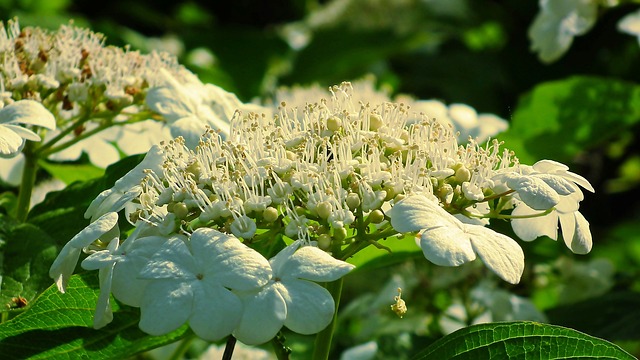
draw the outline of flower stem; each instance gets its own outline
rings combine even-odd
[[[26,221],[30,206],[30,201],[34,185],[38,167],[37,161],[38,157],[33,153],[34,147],[33,143],[29,141],[25,145],[23,152],[25,160],[21,183],[18,195],[18,199],[16,211],[16,218],[22,222]]]
[[[184,358],[184,354],[186,353],[195,337],[191,335],[181,340],[180,344],[178,346],[173,352],[170,357],[169,360],[179,360]]]
[[[326,285],[327,290],[331,293],[335,303],[335,312],[331,323],[323,330],[316,335],[312,360],[328,360],[333,334],[336,327],[337,318],[343,282],[343,278],[338,279],[338,280],[331,282]]]
[[[234,336],[230,335],[229,334],[223,355],[222,360],[231,360],[233,355],[234,350],[237,340]]]

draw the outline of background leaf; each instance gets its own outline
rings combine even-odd
[[[551,159],[569,164],[575,156],[586,149],[606,143],[632,125],[640,122],[640,86],[629,82],[608,78],[581,76],[573,76],[562,80],[546,82],[538,85],[529,93],[521,97],[513,117],[509,130],[499,136],[510,150],[514,150],[523,163],[532,163],[542,158]]]
[[[153,337],[138,329],[139,310],[135,308],[120,306],[113,300],[114,321],[99,331],[92,328],[93,314],[99,293],[97,273],[93,272],[71,276],[66,294],[59,293],[56,287],[52,286],[43,293],[28,311],[0,325],[0,353],[4,359],[122,359],[140,352],[179,340],[190,333],[187,325],[166,335]]]
[[[594,358],[623,360],[635,358],[621,349],[616,345],[574,330],[557,326],[531,322],[509,322],[476,325],[461,329],[435,342],[414,358],[424,360],[439,359],[511,359],[520,358],[557,359],[590,359]]]

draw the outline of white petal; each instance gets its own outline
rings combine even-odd
[[[5,159],[0,154],[0,178],[7,183],[12,186],[19,186],[21,181],[23,171],[25,162],[25,158],[23,154],[19,153],[14,156],[10,158]]]
[[[73,246],[68,242],[63,248],[54,261],[49,271],[50,278],[53,278],[60,292],[65,293],[68,282],[74,270],[80,255],[81,249]]]
[[[617,25],[618,30],[625,33],[636,36],[640,36],[640,10],[634,12],[627,15],[620,20]]]
[[[230,334],[237,327],[240,322],[243,310],[243,306],[241,300],[234,294],[227,289],[221,286],[211,286],[204,281],[196,281],[200,286],[194,285],[194,294],[193,311],[189,319],[189,324],[194,333],[203,339],[210,341],[217,341]]]
[[[571,242],[575,234],[576,226],[576,220],[575,213],[574,212],[570,213],[559,213],[558,215],[561,227],[563,239],[566,245],[570,248]]]
[[[18,123],[39,126],[51,130],[55,129],[56,125],[55,119],[51,112],[44,107],[41,103],[33,100],[20,100],[6,106],[0,110],[0,123]]]
[[[95,311],[93,325],[94,329],[99,329],[110,323],[113,319],[113,315],[110,303],[112,275],[113,277],[113,269],[116,263],[110,263],[112,264],[99,270],[100,292]]]
[[[568,195],[578,190],[579,190],[574,184],[569,181],[558,175],[544,174],[537,174],[536,177],[542,180],[554,190],[559,195]]]
[[[555,240],[557,239],[558,213],[554,211],[549,214],[542,216],[530,218],[516,219],[518,218],[511,219],[511,225],[516,235],[521,239],[525,241],[531,241],[541,236],[547,236]],[[526,216],[536,214],[541,212],[532,209],[525,204],[520,202],[511,213],[512,216]]]
[[[287,315],[287,311],[285,302],[274,286],[267,286],[258,293],[240,297],[243,300],[244,310],[239,326],[234,330],[233,335],[244,344],[251,345],[255,345],[264,343],[274,338],[283,325]]]
[[[448,227],[434,227],[423,232],[420,239],[420,246],[425,257],[434,264],[442,266],[458,266],[468,262],[473,261],[476,257],[468,237],[460,228]]]
[[[542,180],[534,176],[523,176],[515,178],[510,178],[507,180],[507,184],[511,189],[516,190],[522,201],[535,210],[546,210],[551,208],[557,204],[560,200],[559,195],[548,185]]]
[[[91,163],[101,168],[105,168],[110,165],[116,162],[120,159],[120,155],[114,146],[106,142],[101,139],[93,139],[89,140],[84,141],[91,141],[89,146],[85,145],[84,149],[88,156]]]
[[[169,333],[187,322],[191,314],[193,306],[193,293],[190,284],[181,281],[171,280],[157,280],[149,283],[145,291],[140,308],[141,308],[141,318],[139,324],[141,330],[151,335],[157,336]]]
[[[322,250],[312,246],[304,246],[297,250],[280,270],[281,272],[275,275],[281,277],[295,277],[313,281],[325,282],[337,280],[352,270],[356,266],[336,259]]]
[[[137,185],[146,177],[145,171],[150,170],[157,174],[162,174],[163,171],[162,166],[164,159],[162,150],[158,145],[154,145],[148,152],[140,164],[139,164],[131,170],[115,183],[113,188],[125,192]]]
[[[40,141],[41,139],[39,135],[38,135],[34,132],[30,130],[17,125],[6,124],[1,126],[12,131],[16,134],[22,138],[26,140],[36,141]]]
[[[88,246],[96,240],[116,226],[118,219],[118,214],[114,212],[110,212],[103,215],[95,221],[91,223],[76,235],[69,241],[69,244],[77,248],[83,248]]]
[[[580,212],[575,212],[576,224],[576,230],[572,239],[571,243],[569,247],[571,251],[577,254],[585,254],[589,253],[592,247],[592,236],[590,232],[589,223]]]
[[[136,264],[132,261],[117,262],[113,272],[112,283],[112,292],[114,297],[121,302],[127,305],[137,307],[141,307],[142,298],[145,291],[146,287],[150,282],[149,280],[139,279],[138,275],[143,266]]]
[[[586,178],[572,172],[567,171],[561,175],[568,180],[569,180],[581,186],[585,189],[593,193],[596,191]]]
[[[271,277],[272,271],[268,261],[259,253],[243,244],[235,237],[212,229],[200,228],[191,235],[191,245],[194,256],[200,267],[204,269],[206,278],[213,277],[227,288],[240,291],[248,291],[256,289],[266,284]]]
[[[21,137],[12,130],[6,126],[0,124],[0,157],[9,158],[14,156],[21,151],[24,141],[22,137]]]
[[[169,128],[172,136],[175,137],[182,136],[185,140],[185,145],[190,149],[195,149],[199,142],[202,135],[206,132],[207,128],[204,122],[196,116],[188,116],[180,119],[172,123]]]
[[[391,210],[387,211],[387,215],[391,218],[391,224],[396,231],[403,232],[412,232],[438,226],[449,227],[456,227],[459,221],[453,217],[443,209],[434,201],[422,195],[411,195],[396,204]]]
[[[335,304],[331,295],[326,289],[319,285],[305,280],[292,280],[286,282],[276,283],[278,291],[284,299],[287,305],[287,317],[284,324],[286,327],[295,332],[306,335],[317,333],[325,328],[332,320],[335,310]]]
[[[509,237],[484,227],[475,225],[464,225],[467,233],[469,234],[473,248],[483,261],[485,265],[507,282],[514,284],[519,282],[524,269],[524,254],[519,244]]]
[[[142,279],[194,279],[198,271],[198,266],[187,246],[179,237],[173,237],[168,239],[160,248],[158,252],[150,259],[148,263],[140,272],[139,277]]]
[[[559,162],[553,160],[543,159],[535,163],[532,167],[535,171],[542,173],[547,173],[564,172],[569,170],[569,167]]]

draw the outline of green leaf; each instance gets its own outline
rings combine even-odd
[[[4,240],[1,257],[2,283],[0,293],[0,312],[10,311],[16,309],[21,309],[34,300],[37,295],[49,286],[52,282],[48,275],[48,270],[56,256],[57,252],[55,241],[40,229],[31,224],[24,223],[20,224],[0,214],[0,238]],[[17,301],[21,297],[25,300]]]
[[[186,325],[171,333],[157,337],[146,334],[138,329],[139,313],[138,309],[119,305],[113,300],[114,321],[101,330],[95,330],[91,327],[95,307],[99,292],[97,273],[91,272],[72,276],[65,294],[59,293],[56,287],[52,286],[42,294],[28,311],[0,325],[0,353],[4,359],[122,359],[147,350],[173,342],[185,337],[190,333]]]
[[[540,359],[590,359],[594,358],[623,360],[635,358],[616,345],[603,340],[571,329],[558,326],[531,322],[505,322],[503,323],[492,323],[476,325],[461,329],[435,342],[417,355],[414,359],[432,360],[453,359]]]
[[[76,181],[85,181],[103,176],[104,174],[104,170],[91,164],[74,164],[56,163],[45,161],[40,161],[39,165],[55,178],[56,178],[68,185]]]
[[[358,252],[346,261],[356,266],[356,271],[368,269],[388,266],[402,262],[408,259],[422,256],[422,252],[420,248],[415,242],[413,235],[407,235],[400,239],[392,237],[378,243],[392,251],[390,253],[385,249],[376,247],[371,245]]]
[[[608,141],[625,129],[640,121],[640,85],[615,79],[583,76],[576,76],[561,80],[542,83],[538,85],[529,93],[521,97],[512,119],[510,129],[498,137],[505,142],[505,147],[514,150],[523,163],[530,163],[543,158],[553,159],[562,162],[569,162],[580,152]]]
[[[595,298],[572,304],[551,309],[546,312],[550,322],[569,327],[609,340],[636,340],[640,339],[640,303],[640,293],[628,292],[614,292]],[[584,316],[584,314],[598,314],[598,316]]]

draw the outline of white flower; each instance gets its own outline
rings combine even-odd
[[[22,150],[25,140],[38,141],[42,139],[33,131],[16,124],[20,124],[39,126],[51,130],[55,129],[56,125],[54,116],[40,103],[32,100],[19,100],[0,109],[0,157],[8,158],[16,155]]]
[[[426,258],[435,264],[443,266],[457,266],[474,260],[477,253],[485,264],[503,279],[511,283],[518,283],[524,269],[524,254],[519,245],[512,239],[482,226],[463,223],[440,207],[437,203],[422,195],[411,195],[395,205],[387,214],[391,219],[391,223],[394,229],[402,233],[420,231],[420,245]]]
[[[560,58],[569,48],[575,36],[583,35],[595,24],[597,15],[597,2],[593,0],[539,0],[540,10],[529,30],[529,38],[532,40],[531,49],[537,53],[542,62],[549,63],[553,62]]]
[[[236,110],[259,111],[263,109],[241,103],[235,95],[211,84],[203,85],[194,75],[187,84],[181,84],[166,70],[160,69],[159,74],[163,85],[149,90],[145,100],[148,107],[162,115],[168,123],[172,136],[181,136],[185,138],[187,146],[192,149],[197,145],[201,135],[205,132],[207,126],[221,132],[224,137],[228,137],[230,129],[229,123]]]
[[[295,332],[302,334],[313,334],[322,330],[331,322],[335,309],[335,304],[331,295],[324,287],[314,283],[314,281],[327,282],[337,280],[353,269],[353,265],[337,260],[318,248],[311,246],[302,246],[302,241],[297,241],[281,251],[269,261],[273,272],[268,284],[258,291],[240,294],[244,304],[244,311],[240,324],[233,333],[236,338],[246,344],[258,344],[263,343],[273,338],[283,325]]]
[[[629,14],[624,17],[618,22],[617,26],[619,31],[625,33],[632,35],[637,37],[640,43],[640,10]]]
[[[86,258],[81,264],[84,269],[91,270],[99,270],[100,288],[100,293],[94,317],[94,328],[98,329],[108,324],[112,319],[112,312],[109,299],[111,292],[120,301],[128,305],[139,307],[144,290],[148,282],[136,277],[153,254],[158,251],[160,247],[168,239],[158,236],[149,236],[137,238],[135,234],[140,232],[141,226],[120,246],[119,238],[112,239],[106,250],[96,252]]]
[[[141,312],[140,329],[152,335],[161,335],[172,331],[187,322],[196,335],[207,340],[218,340],[230,334],[238,326],[243,310],[242,301],[232,291],[249,291],[256,290],[267,283],[271,273],[267,260],[258,253],[242,244],[237,238],[211,229],[202,228],[195,231],[186,242],[177,237],[169,238],[140,273],[140,278],[149,280],[140,304]]]
[[[69,279],[74,270],[80,255],[81,250],[86,247],[115,227],[119,216],[114,212],[110,212],[105,214],[90,224],[71,239],[62,249],[50,268],[49,274],[55,281],[60,292],[64,293]]]

